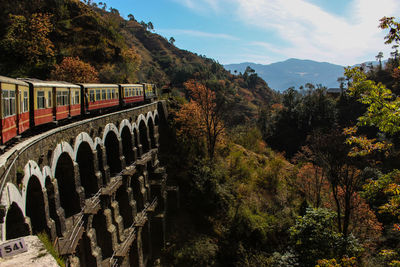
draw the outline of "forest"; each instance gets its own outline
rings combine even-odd
[[[12,77],[34,77],[47,80],[61,80],[71,82],[152,82],[157,84],[170,109],[169,128],[160,135],[161,160],[166,167],[169,175],[179,186],[181,194],[181,208],[169,216],[168,243],[162,254],[160,266],[400,266],[400,134],[400,61],[398,49],[400,41],[400,23],[393,17],[385,17],[376,23],[388,35],[381,41],[392,45],[393,51],[385,64],[346,68],[344,77],[339,77],[341,94],[329,94],[323,85],[306,84],[298,90],[291,88],[282,93],[276,92],[249,67],[244,73],[230,74],[215,60],[177,48],[173,38],[168,39],[154,33],[154,25],[150,22],[138,22],[131,13],[125,21],[116,9],[88,1],[60,0],[11,1],[1,0],[0,21],[0,75]]]

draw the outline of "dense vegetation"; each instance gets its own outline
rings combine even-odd
[[[324,86],[307,84],[299,91],[290,88],[282,94],[276,93],[250,68],[238,75],[229,74],[218,62],[174,47],[174,38],[167,39],[153,33],[154,25],[150,22],[137,22],[132,14],[125,21],[114,8],[75,0],[52,0],[18,1],[1,0],[0,33],[0,74],[13,77],[29,76],[45,79],[58,79],[73,82],[155,82],[168,96],[170,116],[168,131],[161,133],[161,159],[168,169],[169,178],[180,186],[182,208],[170,218],[169,241],[160,262],[166,266],[400,266],[400,247],[398,217],[400,213],[399,164],[399,112],[400,76],[398,48],[400,25],[392,18],[381,19],[381,27],[389,30],[386,41],[395,45],[387,65],[367,66],[346,70],[346,77],[340,77],[342,93],[338,95],[328,95]]]

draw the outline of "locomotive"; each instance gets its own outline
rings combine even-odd
[[[132,106],[154,101],[157,95],[157,89],[155,85],[150,83],[136,84],[104,84],[86,83],[76,84],[60,81],[45,81],[29,78],[20,78],[16,79],[0,76],[0,97],[1,103],[0,112],[1,118],[0,133],[0,144],[5,145],[16,137],[29,130],[32,130],[41,125],[46,125],[53,122],[57,122],[80,117],[90,114],[102,113],[110,110]]]

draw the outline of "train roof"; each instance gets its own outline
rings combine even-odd
[[[36,87],[49,87],[68,88],[80,88],[79,85],[74,84],[62,81],[45,81],[37,79],[31,78],[18,78],[19,80],[24,81],[31,84]]]
[[[109,87],[114,88],[118,88],[118,85],[116,84],[103,84],[87,83],[80,83],[79,85],[83,86],[85,88],[111,88]]]
[[[28,84],[26,82],[16,79],[3,76],[0,76],[0,82],[3,83],[8,83],[21,85],[28,86]]]
[[[118,84],[122,87],[126,87],[137,86],[141,86],[142,88],[143,84]]]

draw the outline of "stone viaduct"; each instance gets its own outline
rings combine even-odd
[[[171,209],[178,204],[178,188],[167,184],[167,173],[158,160],[159,134],[159,126],[167,115],[165,102],[161,101],[68,124],[34,136],[16,145],[0,156],[0,237],[2,241],[45,231],[61,255],[67,258],[75,266],[146,266],[158,256],[165,243],[166,214],[167,200]]]

